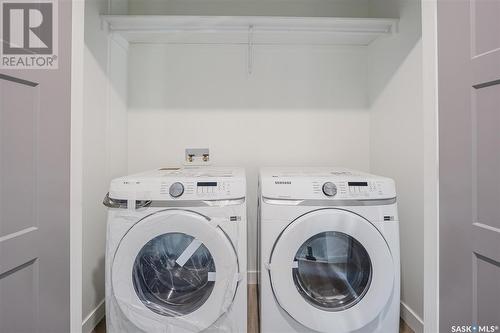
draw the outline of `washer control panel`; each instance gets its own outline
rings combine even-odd
[[[208,197],[221,193],[229,194],[231,191],[231,183],[229,182],[208,181],[204,182],[205,181],[201,182],[197,182],[196,185],[196,191],[197,195],[202,196],[206,196]]]
[[[110,198],[122,200],[144,200],[159,201],[178,200],[182,201],[211,200],[228,200],[246,198],[246,178],[244,169],[240,168],[212,167],[205,166],[203,167],[165,168],[152,170],[128,176],[113,179],[110,185],[109,194]]]
[[[229,180],[225,181],[214,181],[210,180],[204,181],[191,181],[187,180],[172,183],[168,182],[162,182],[160,185],[160,195],[168,195],[173,198],[181,198],[190,197],[190,199],[213,199],[222,196],[231,196],[232,192],[232,185],[233,181]]]

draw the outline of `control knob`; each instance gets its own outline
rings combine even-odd
[[[177,198],[181,196],[184,192],[184,188],[183,184],[179,182],[176,182],[172,184],[169,189],[169,193],[172,197]]]
[[[337,191],[337,189],[336,185],[332,182],[327,182],[323,184],[322,189],[324,194],[331,197],[336,195]]]

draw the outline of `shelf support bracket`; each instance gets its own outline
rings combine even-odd
[[[100,19],[100,28],[102,31],[109,32],[110,30],[110,23],[107,21],[101,16]]]
[[[249,25],[248,30],[248,41],[247,60],[247,71],[249,75],[251,75],[253,71],[253,33],[254,27],[253,25]]]

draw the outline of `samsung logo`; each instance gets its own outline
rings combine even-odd
[[[290,185],[291,183],[291,181],[275,181],[275,184],[280,185]]]

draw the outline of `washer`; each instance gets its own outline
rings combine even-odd
[[[260,274],[259,278],[261,329],[263,333],[295,332],[364,333],[397,333],[399,327],[400,274],[399,227],[394,180],[345,169],[323,168],[265,168],[260,171],[259,190]]]
[[[246,332],[247,313],[246,266],[246,182],[244,170],[237,168],[199,168],[166,168],[116,179],[111,182],[109,193],[103,201],[108,209],[106,265],[106,302],[107,332],[114,333],[135,332]]]

